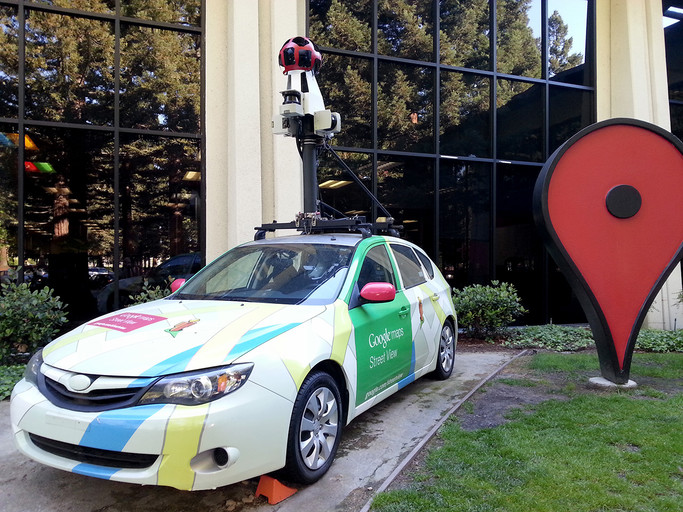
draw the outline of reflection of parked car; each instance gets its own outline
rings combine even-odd
[[[88,275],[89,285],[91,290],[98,290],[102,288],[113,281],[114,277],[114,273],[106,268],[100,267],[89,267],[88,270]]]
[[[390,237],[332,234],[274,238],[247,243],[230,251],[206,267],[170,297],[98,318],[59,338],[34,355],[12,395],[11,420],[16,443],[23,453],[42,463],[67,471],[111,480],[197,490],[215,488],[283,468],[290,479],[309,484],[320,478],[332,464],[345,425],[358,415],[427,373],[445,380],[453,371],[457,329],[450,288],[426,253],[411,243]]]
[[[169,287],[172,280],[181,278],[187,279],[196,273],[201,267],[201,253],[189,253],[175,256],[148,271],[146,275],[141,276],[126,277],[118,280],[119,290],[119,307],[124,307],[131,304],[133,296],[139,294],[145,284],[150,287],[159,287],[164,288]],[[111,281],[97,296],[97,309],[102,313],[114,311],[114,292],[116,283]]]

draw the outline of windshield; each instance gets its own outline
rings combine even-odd
[[[329,304],[336,299],[346,275],[353,251],[352,247],[335,245],[294,243],[288,244],[257,244],[241,246],[228,252],[208,266],[182,287],[172,298],[176,299],[217,300],[316,305]]]

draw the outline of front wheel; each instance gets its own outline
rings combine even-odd
[[[442,328],[439,343],[436,368],[432,374],[435,379],[442,380],[448,379],[452,373],[454,365],[455,353],[455,332],[450,321],[446,321]]]
[[[315,482],[325,474],[331,465],[337,451],[341,436],[343,418],[341,396],[336,382],[329,374],[322,372],[314,372],[307,377],[300,390],[294,405],[289,430],[286,465],[283,472],[289,479],[300,483],[309,484]]]

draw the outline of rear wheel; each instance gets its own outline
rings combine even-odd
[[[436,368],[432,374],[436,379],[443,380],[448,379],[452,373],[454,365],[455,353],[455,333],[451,323],[447,319],[442,328],[439,343]]]
[[[336,382],[329,374],[322,372],[314,372],[306,378],[295,401],[289,430],[287,460],[284,472],[289,479],[302,483],[309,484],[321,478],[330,467],[337,451],[341,436],[343,418],[341,396]]]

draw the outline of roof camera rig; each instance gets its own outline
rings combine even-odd
[[[287,223],[274,222],[256,227],[255,239],[265,238],[266,233],[281,229],[295,229],[304,233],[346,232],[360,232],[364,237],[381,233],[399,236],[400,226],[394,226],[392,217],[373,194],[330,146],[329,139],[341,131],[341,120],[340,115],[325,108],[324,101],[316,79],[322,63],[322,57],[316,45],[309,38],[298,36],[286,41],[279,52],[278,61],[287,78],[286,90],[281,91],[283,102],[273,120],[273,133],[295,138],[303,164],[303,187],[304,211],[297,214],[294,221]],[[332,155],[342,168],[361,188],[371,199],[373,203],[385,216],[374,222],[367,222],[364,216],[348,217],[318,199],[318,156],[325,151]]]

